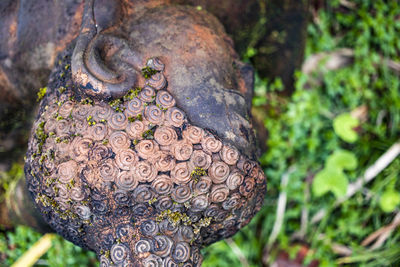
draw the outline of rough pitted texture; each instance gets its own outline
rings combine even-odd
[[[36,120],[29,146],[26,168],[28,186],[39,209],[49,224],[62,236],[78,245],[95,251],[99,256],[102,266],[178,266],[199,266],[201,262],[200,247],[230,236],[247,224],[260,208],[264,199],[265,183],[264,173],[257,163],[240,154],[236,148],[224,142],[208,131],[191,124],[187,119],[184,111],[177,107],[174,98],[168,91],[161,60],[153,59],[147,63],[150,67],[159,71],[149,78],[142,87],[132,90],[124,98],[111,102],[96,101],[77,95],[70,81],[69,65],[60,64],[59,71],[55,73],[49,91],[41,104],[40,115]]]

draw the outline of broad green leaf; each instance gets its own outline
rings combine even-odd
[[[337,168],[326,168],[317,173],[313,181],[312,188],[314,195],[318,197],[323,195],[330,191],[338,198],[342,197],[346,194],[348,185],[348,180],[346,176],[341,169]]]
[[[381,208],[384,212],[393,212],[398,204],[400,204],[400,193],[397,192],[392,189],[385,191],[382,195],[380,199],[379,204]]]
[[[358,162],[356,157],[353,152],[347,150],[339,149],[341,150],[337,150],[331,155],[327,158],[326,165],[327,166],[331,168],[336,168],[348,170],[354,170],[357,166]]]
[[[358,135],[357,134],[353,129],[359,125],[359,121],[348,113],[343,113],[335,118],[333,122],[333,127],[335,132],[340,138],[349,143],[353,143],[358,139]]]

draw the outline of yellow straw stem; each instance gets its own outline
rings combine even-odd
[[[27,251],[10,267],[28,267],[32,266],[36,263],[38,259],[48,251],[52,244],[52,240],[55,238],[55,234],[48,234],[50,233],[46,234],[42,237]]]

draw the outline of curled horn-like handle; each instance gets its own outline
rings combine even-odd
[[[73,79],[78,85],[78,93],[99,99],[109,99],[118,98],[124,95],[135,83],[138,72],[130,61],[135,56],[130,48],[128,42],[124,39],[107,34],[101,33],[94,16],[94,0],[86,0],[81,29],[73,52],[71,64],[72,74]]]

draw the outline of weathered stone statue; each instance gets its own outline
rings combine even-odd
[[[46,223],[59,234],[78,245],[96,252],[103,266],[199,266],[201,262],[200,248],[223,238],[231,236],[248,223],[262,205],[266,187],[264,174],[256,160],[257,148],[250,121],[250,107],[253,83],[253,69],[240,61],[233,48],[232,42],[217,19],[208,13],[192,7],[169,5],[163,1],[89,1],[85,1],[81,27],[75,40],[65,46],[58,57],[32,130],[25,167],[28,189]]]

